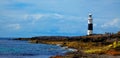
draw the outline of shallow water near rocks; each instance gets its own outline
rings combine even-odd
[[[59,46],[44,44],[37,44],[29,43],[28,41],[24,41],[12,40],[0,40],[0,58],[49,58],[50,56],[57,55],[62,55],[66,52],[68,52],[64,49],[63,49]]]

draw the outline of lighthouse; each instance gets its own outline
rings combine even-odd
[[[92,14],[89,14],[88,21],[88,28],[87,35],[92,35],[93,33],[93,20],[92,22],[93,18],[92,20]]]

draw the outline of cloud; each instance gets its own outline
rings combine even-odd
[[[64,16],[60,14],[55,13],[54,16],[56,16],[58,18],[64,18]]]
[[[84,23],[85,21],[88,22],[79,16],[66,15],[57,13],[50,13],[42,14],[38,13],[40,14],[33,14],[27,15],[29,14],[25,15],[23,16],[25,16],[25,20],[28,21],[30,21],[25,24],[30,23],[34,25],[30,26],[32,25],[26,26],[29,27],[29,26],[32,27],[31,30],[34,29],[35,29],[42,32],[42,31],[47,32],[47,31],[53,33],[53,31],[59,33],[76,33],[78,30],[80,33],[80,27],[81,29],[82,25],[86,25],[81,23]]]
[[[6,27],[9,29],[15,30],[19,30],[21,28],[20,24],[10,24]]]
[[[43,14],[40,13],[36,14],[27,14],[22,17],[26,20],[31,20],[31,23],[34,24],[39,21],[40,23],[40,19],[45,18],[42,20],[46,21],[49,20],[47,21],[51,20],[55,19],[53,18],[58,19],[63,18],[63,15],[62,15],[55,13],[51,13]],[[52,17],[53,19],[51,19]]]
[[[38,20],[44,16],[43,14],[26,14],[22,17],[26,20],[30,18],[33,18],[34,20]]]
[[[53,23],[54,22],[59,23],[63,23],[68,22],[66,23],[70,22],[73,23],[77,22],[78,23],[85,21],[84,18],[83,18],[79,16],[75,16],[67,15],[56,13],[49,13],[41,14],[43,13],[38,13],[36,14],[26,14],[22,15],[24,19],[24,20],[28,21],[26,20],[31,20],[31,23],[42,22],[49,22]],[[82,18],[82,21],[81,20]]]
[[[116,18],[112,20],[103,24],[104,25],[101,25],[102,28],[115,27],[120,28],[119,26],[120,24],[119,25],[120,20],[117,18]]]

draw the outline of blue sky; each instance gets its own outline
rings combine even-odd
[[[93,14],[94,29],[94,33],[114,32],[120,31],[120,0],[0,0],[0,37],[24,37],[41,36],[55,36],[53,35],[60,36],[75,36],[86,35],[87,33],[87,24],[88,14],[91,13]]]

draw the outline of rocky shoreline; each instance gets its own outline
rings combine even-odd
[[[38,37],[26,38],[18,38],[14,40],[26,40],[30,42],[31,43],[39,43],[48,44],[57,45],[65,48],[66,47],[67,49],[71,48],[76,49],[75,51],[66,53],[64,56],[62,55],[51,56],[50,58],[120,58],[120,32],[113,34],[110,33],[109,35],[109,33],[105,34],[99,34],[88,36],[76,36],[72,37],[60,36],[42,36]]]

